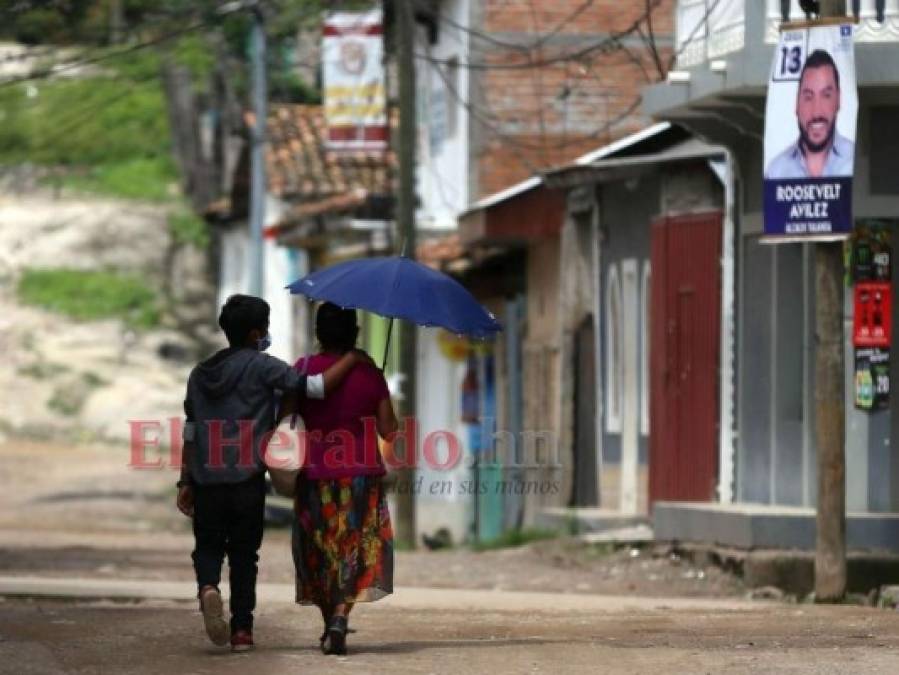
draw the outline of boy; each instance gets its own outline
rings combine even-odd
[[[246,651],[254,648],[252,633],[258,553],[263,534],[265,467],[260,456],[261,440],[275,428],[276,391],[324,399],[357,363],[371,360],[362,352],[352,351],[320,376],[301,376],[288,364],[263,352],[272,344],[268,332],[270,307],[262,298],[235,294],[225,302],[218,321],[230,345],[195,367],[189,376],[185,404],[186,417],[181,477],[178,483],[177,507],[193,520],[195,547],[192,557],[197,578],[200,606],[208,636],[217,645],[227,644],[230,636],[232,651]],[[225,553],[229,559],[232,615],[230,629],[224,618],[222,599],[218,587]]]

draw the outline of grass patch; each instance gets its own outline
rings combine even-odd
[[[78,270],[61,268],[47,269],[26,269],[17,287],[18,298],[22,303],[47,309],[77,320],[85,321],[118,318],[135,328],[149,328],[158,325],[160,319],[155,293],[138,277],[112,271]]]
[[[0,89],[0,165],[13,166],[25,163],[63,169],[62,177],[50,180],[50,184],[83,192],[132,199],[161,201],[172,198],[172,184],[178,180],[171,153],[171,140],[165,95],[160,78],[160,55],[150,51],[127,55],[105,64],[101,74],[85,77],[41,80]]]
[[[162,202],[171,200],[176,192],[177,178],[174,167],[168,158],[158,157],[132,159],[121,162],[90,167],[83,171],[67,173],[46,179],[45,184],[81,193],[126,199]]]
[[[45,380],[55,376],[69,371],[69,367],[63,364],[58,364],[46,362],[34,362],[34,363],[18,368],[17,373],[20,375],[32,378],[38,380]]]
[[[205,249],[210,243],[209,230],[206,221],[188,209],[180,210],[169,216],[168,225],[173,238],[178,244],[191,245],[200,249]]]
[[[559,537],[559,531],[536,528],[524,528],[511,530],[504,532],[497,538],[487,541],[476,542],[472,544],[472,549],[476,551],[483,551],[522,546],[537,541],[552,539]]]
[[[50,166],[94,166],[113,165],[139,158],[167,158],[170,153],[170,139],[167,113],[162,87],[157,79],[141,74],[136,76],[105,76],[51,80],[28,86],[19,84],[0,91],[0,162],[11,164],[26,162]]]

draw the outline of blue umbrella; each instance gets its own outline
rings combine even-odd
[[[486,338],[502,330],[501,324],[460,284],[449,276],[402,256],[357,259],[339,263],[307,275],[287,286],[291,293],[305,296],[313,300],[331,302],[342,307],[366,310],[391,319],[385,351],[385,364],[393,319],[403,319],[419,325],[442,327],[453,333],[478,338]]]

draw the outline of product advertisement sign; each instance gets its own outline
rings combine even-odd
[[[855,284],[854,295],[853,344],[857,347],[878,347],[889,348],[891,344],[891,285],[887,282],[861,282]]]
[[[889,408],[890,378],[890,349],[872,348],[856,348],[855,353],[855,403],[857,408],[864,410],[881,410]]]
[[[853,44],[853,25],[847,24],[783,30],[776,50],[768,89],[764,146],[764,206],[766,242],[808,241],[828,241],[844,239],[852,232],[852,186],[858,105]]]
[[[855,405],[858,409],[871,412],[888,409],[890,392],[890,357],[892,333],[892,276],[890,228],[876,223],[860,223],[853,234],[851,276],[853,283],[853,332],[855,387]]]

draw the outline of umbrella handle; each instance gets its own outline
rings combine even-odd
[[[386,369],[387,358],[388,356],[392,330],[394,320],[391,316],[388,326],[387,339],[386,339],[384,355],[382,365],[382,372]]]

